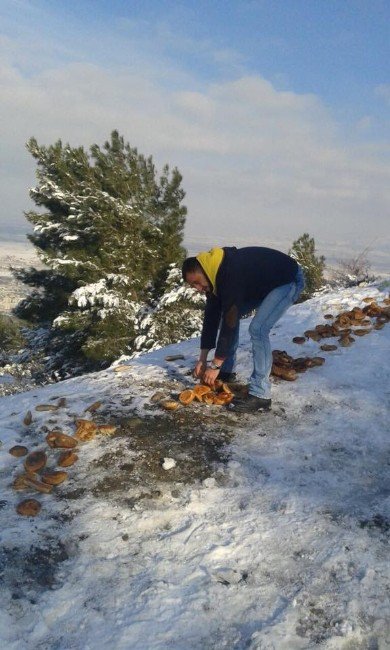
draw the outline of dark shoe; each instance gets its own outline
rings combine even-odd
[[[233,398],[233,400],[228,406],[228,410],[237,413],[256,413],[256,412],[269,410],[271,407],[271,399],[266,399],[262,398],[249,394],[245,397],[241,398]]]
[[[236,381],[237,377],[236,373],[232,372],[228,372],[220,371],[217,377],[220,380],[227,383],[234,382]]]

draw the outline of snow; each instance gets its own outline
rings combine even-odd
[[[164,470],[168,470],[172,469],[176,466],[176,462],[175,459],[167,457],[163,460],[162,466]]]
[[[120,302],[119,295],[114,292],[107,289],[107,284],[106,279],[102,279],[97,282],[86,285],[75,290],[72,294],[69,300],[70,304],[76,303],[79,307],[84,308],[89,305],[94,306],[98,301],[102,303],[103,306],[107,308],[118,307]]]
[[[188,373],[196,358],[199,341],[194,339],[140,356],[120,366],[0,400],[2,549],[3,581],[0,597],[0,639],[7,650],[59,648],[155,650],[166,649],[290,650],[311,648],[367,650],[389,648],[388,551],[386,544],[390,518],[388,436],[389,432],[390,325],[326,354],[326,363],[299,376],[296,382],[274,382],[272,413],[240,417],[215,407],[189,405],[167,416],[150,399],[158,390],[167,395],[192,383]],[[43,510],[35,519],[18,516],[14,507],[24,496],[9,487],[22,461],[6,453],[15,443],[44,449],[44,427],[60,426],[64,433],[72,434],[76,416],[111,422],[119,413],[127,435],[96,439],[80,448],[80,462],[69,470],[70,480],[50,495],[38,495]],[[320,295],[290,309],[273,330],[272,347],[299,356],[319,353],[319,344],[310,340],[300,347],[291,339],[323,320],[323,314],[362,305],[364,296],[387,297],[390,283],[379,286],[346,289]],[[183,466],[191,461],[200,439],[208,442],[227,431],[226,445],[197,479],[184,481]],[[251,359],[247,320],[243,324],[237,371],[243,379],[249,376]],[[111,477],[126,466],[132,468],[119,493],[104,489]],[[59,397],[65,397],[67,405],[54,412],[35,411],[38,404],[57,404]],[[130,478],[143,463],[155,477]],[[193,427],[184,437],[180,418],[187,415]],[[96,414],[84,410],[98,399],[103,404]],[[34,420],[28,427],[21,422],[29,409]],[[166,361],[165,356],[182,353],[184,360]],[[170,445],[159,447],[164,435],[170,435]]]

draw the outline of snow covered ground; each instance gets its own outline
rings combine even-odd
[[[9,312],[30,290],[27,286],[15,280],[9,267],[20,268],[32,266],[38,266],[38,268],[42,266],[36,255],[34,247],[29,242],[5,241],[1,238],[1,229],[0,232],[0,312]]]
[[[389,648],[389,564],[388,559],[390,460],[388,453],[390,378],[390,324],[357,340],[349,347],[321,353],[326,365],[310,369],[294,382],[274,382],[272,413],[240,417],[215,406],[189,405],[167,415],[151,399],[152,395],[171,396],[192,383],[188,373],[196,356],[198,340],[191,340],[132,360],[127,371],[108,370],[0,399],[1,477],[1,552],[0,639],[7,650],[59,649],[204,650],[288,650],[312,648],[370,650]],[[28,494],[12,491],[11,483],[23,462],[7,453],[14,444],[25,444],[30,450],[47,449],[44,438],[49,427],[57,426],[71,435],[77,415],[120,426],[112,438],[98,437],[80,448],[78,463],[69,468],[69,480],[47,495],[37,495],[43,506],[37,518],[19,517],[14,506]],[[310,340],[300,347],[290,340],[323,320],[324,314],[363,305],[362,297],[385,298],[389,292],[390,284],[328,293],[291,308],[273,331],[272,346],[299,357],[319,352],[319,343]],[[243,380],[250,373],[249,321],[243,322],[238,371]],[[64,397],[67,403],[56,411],[36,411],[37,404],[56,404]],[[96,413],[83,412],[96,399],[103,403]],[[182,354],[185,360],[165,361],[167,354]],[[30,409],[33,421],[27,426],[22,420]],[[50,452],[49,464],[54,464],[55,451]]]

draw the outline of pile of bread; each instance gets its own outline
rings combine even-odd
[[[99,425],[90,420],[79,418],[75,420],[76,429],[73,436],[65,434],[58,428],[50,430],[44,427],[48,432],[45,439],[48,447],[43,450],[29,452],[28,448],[22,445],[15,445],[8,452],[16,458],[24,458],[22,471],[17,474],[12,485],[13,489],[20,491],[31,491],[46,494],[51,493],[54,487],[64,482],[68,477],[68,472],[63,469],[72,466],[78,459],[77,451],[80,443],[84,443],[94,439],[96,435],[111,435],[115,432],[117,427],[108,424]],[[16,507],[18,514],[28,516],[36,516],[41,510],[41,503],[36,498],[28,498],[21,501]],[[54,411],[53,405],[37,405],[36,411]],[[86,411],[94,412],[101,406],[101,402],[95,402],[88,407]],[[24,419],[24,423],[29,426],[32,421],[32,415],[29,410]]]
[[[321,343],[320,348],[323,352],[330,352],[338,349],[336,344],[322,343],[325,338],[337,338],[340,346],[345,347],[351,345],[355,340],[354,336],[362,337],[374,330],[382,329],[385,323],[390,322],[390,297],[383,299],[383,305],[379,305],[373,297],[367,297],[362,300],[366,304],[363,308],[355,307],[349,311],[342,311],[335,316],[326,313],[323,318],[328,321],[334,321],[316,325],[314,329],[306,330],[303,336],[293,337],[293,342],[297,344],[303,344],[309,339]],[[174,411],[182,405],[187,405],[197,401],[210,405],[222,406],[228,404],[234,397],[234,385],[229,386],[225,383],[217,380],[213,388],[200,384],[179,394],[178,400],[161,400],[160,405],[168,411]],[[296,380],[299,374],[310,368],[321,366],[325,363],[325,358],[321,356],[294,357],[281,350],[274,350],[271,374],[276,378],[291,381]]]
[[[196,385],[193,389],[186,389],[179,394],[178,401],[172,400],[165,400],[161,402],[161,406],[166,410],[176,410],[181,404],[186,406],[195,401],[204,403],[208,405],[225,406],[233,399],[234,395],[228,384],[216,379],[213,387],[201,384]]]
[[[320,349],[325,352],[334,351],[339,347],[335,344],[322,343],[325,338],[337,338],[340,346],[345,347],[350,346],[355,340],[355,336],[361,337],[368,334],[374,330],[379,330],[383,328],[386,322],[390,322],[390,297],[383,299],[383,305],[379,305],[373,297],[367,297],[362,300],[366,305],[362,308],[356,307],[349,311],[343,311],[334,316],[330,314],[325,314],[324,319],[334,321],[330,323],[319,324],[313,329],[305,331],[303,336],[293,337],[293,342],[297,344],[303,344],[309,339],[320,343]],[[297,379],[298,374],[310,368],[322,365],[326,360],[322,357],[317,356],[311,357],[301,357],[295,358],[289,355],[285,351],[273,350],[273,362],[271,374],[276,377],[289,381]]]

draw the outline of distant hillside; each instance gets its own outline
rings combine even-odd
[[[0,312],[8,312],[16,305],[19,300],[29,292],[29,288],[15,280],[10,270],[10,267],[21,267],[33,265],[41,266],[33,247],[26,239],[23,242],[19,241],[5,241],[0,239]]]

